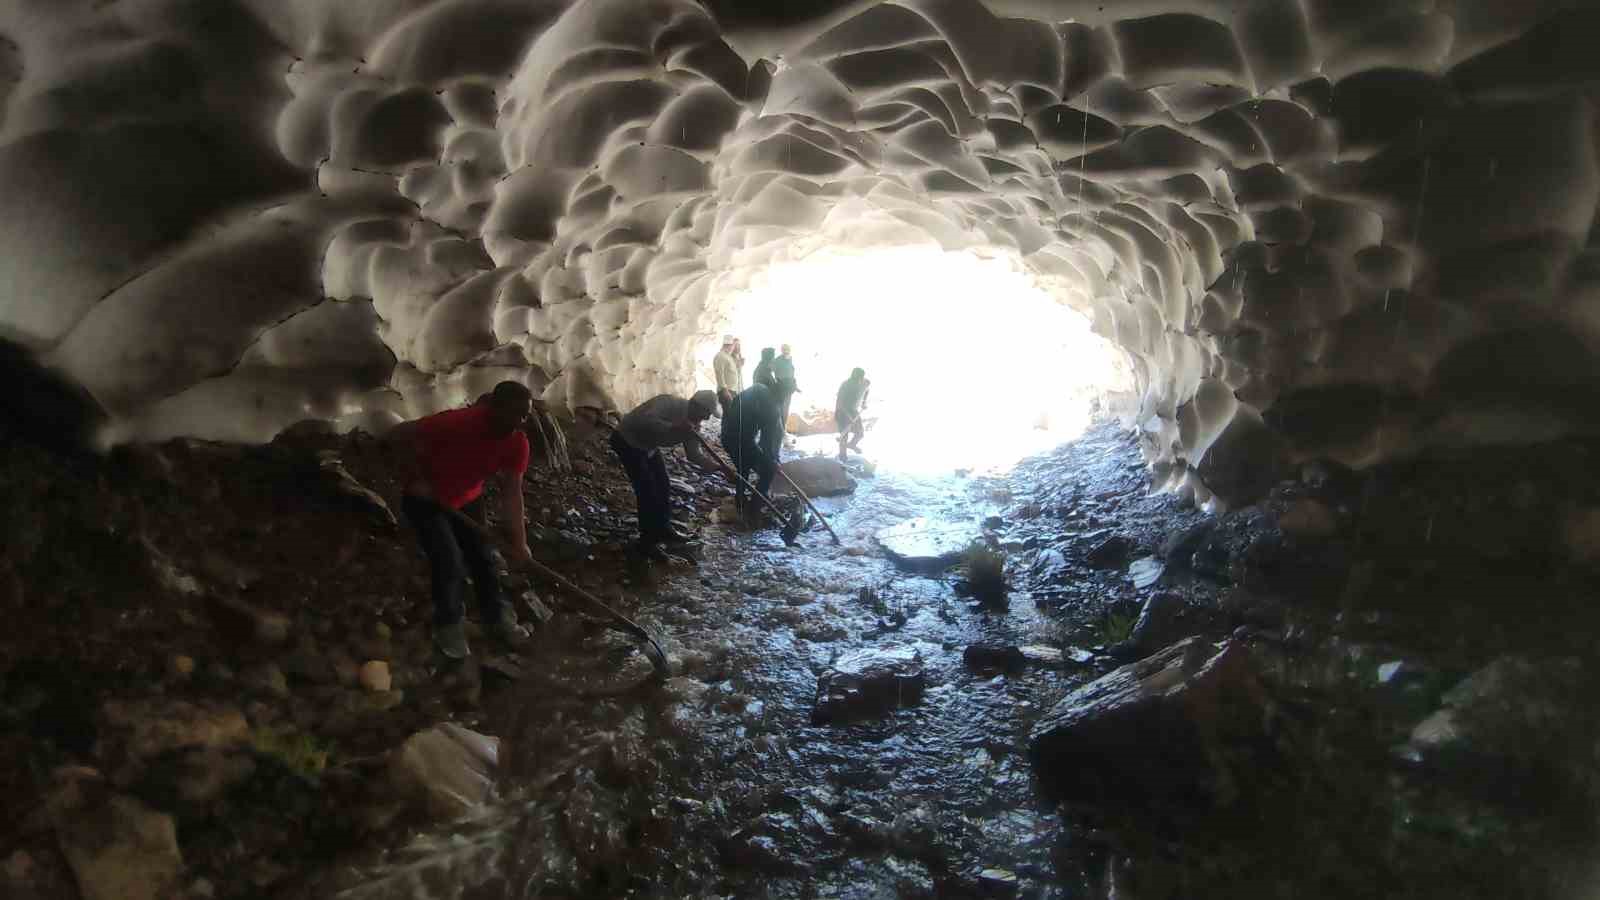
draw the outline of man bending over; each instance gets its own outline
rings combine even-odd
[[[756,488],[762,495],[770,497],[770,487],[779,465],[779,450],[782,440],[781,406],[772,390],[766,384],[754,384],[737,395],[722,420],[720,438],[725,450],[732,456],[733,465],[742,479],[752,470],[757,476]],[[736,485],[736,500],[740,510],[746,507],[746,488],[740,479]]]
[[[414,527],[431,565],[435,644],[446,657],[459,660],[470,654],[463,625],[464,610],[460,594],[465,574],[470,571],[478,596],[482,621],[489,633],[510,649],[522,635],[514,611],[503,603],[489,545],[481,534],[446,512],[454,509],[479,522],[483,521],[482,495],[487,477],[499,474],[500,522],[513,564],[527,562],[531,557],[526,538],[521,480],[529,461],[529,443],[522,429],[532,411],[532,393],[520,383],[504,381],[478,403],[463,409],[449,410],[395,426],[384,439],[401,453],[404,490],[401,508]]]
[[[659,395],[641,404],[622,417],[609,442],[627,473],[636,496],[640,534],[639,548],[646,553],[659,552],[660,544],[684,544],[692,539],[672,526],[670,485],[662,449],[681,444],[691,462],[704,469],[713,467],[702,452],[698,436],[699,425],[716,412],[718,401],[716,392],[702,389],[688,399],[668,394]]]

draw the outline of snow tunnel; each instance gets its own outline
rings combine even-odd
[[[1569,35],[1595,33],[1600,15],[1583,4],[1313,0],[897,0],[761,5],[729,0],[439,0],[150,0],[0,4],[0,187],[4,280],[0,325],[11,358],[27,357],[95,400],[101,445],[182,435],[258,442],[307,417],[368,429],[447,406],[507,376],[524,380],[553,405],[575,404],[574,384],[599,383],[617,405],[704,385],[703,363],[742,295],[777,268],[820,252],[911,246],[999,258],[1117,347],[1135,398],[1130,414],[1158,483],[1225,503],[1249,503],[1285,465],[1319,456],[1360,467],[1442,446],[1515,443],[1592,430],[1600,330],[1593,249],[1597,187],[1593,60]],[[1003,378],[1005,351],[975,327],[971,347],[947,361],[971,376]],[[964,315],[977,323],[1000,313],[977,295]]]
[[[63,898],[592,897],[1600,898],[1600,459],[1599,0],[0,0],[0,730],[0,896]],[[608,434],[577,412],[705,389],[724,334],[742,337],[747,369],[763,347],[794,347],[799,424],[830,425],[836,386],[856,366],[874,381],[867,449],[797,427],[749,504],[734,475],[658,449],[677,426]],[[552,410],[490,450],[504,480],[433,509],[455,452],[436,454],[424,483],[393,426],[460,406],[510,378]],[[705,424],[706,447],[751,462],[753,449]]]

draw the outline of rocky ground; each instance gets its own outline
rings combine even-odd
[[[431,812],[398,792],[385,767],[405,738],[443,720],[490,731],[487,697],[511,681],[485,666],[446,667],[428,642],[429,598],[425,563],[404,521],[396,522],[388,502],[398,498],[387,461],[368,440],[338,438],[308,428],[255,448],[185,441],[120,451],[105,461],[65,459],[20,441],[0,438],[0,494],[6,496],[0,554],[0,606],[9,625],[0,636],[0,800],[8,884],[45,897],[73,897],[70,837],[83,821],[112,820],[153,854],[183,861],[182,881],[195,896],[261,896],[317,862],[403,832]],[[632,492],[610,460],[588,452],[558,479],[538,470],[525,482],[531,544],[540,559],[610,597],[624,567],[618,541],[631,526]],[[531,626],[554,614],[526,577],[507,577],[508,596]],[[600,630],[596,622],[564,615],[553,629],[572,639]]]
[[[1312,464],[1258,506],[1213,517],[1187,512],[1141,533],[1124,510],[1142,504],[1131,491],[1092,493],[1093,473],[1037,470],[1061,465],[1066,455],[1034,462],[1036,491],[1024,498],[1007,546],[1031,549],[1033,583],[1076,629],[1079,644],[1105,643],[1108,656],[1137,661],[1062,699],[1032,730],[1037,771],[1082,830],[1108,836],[1108,878],[1116,896],[1409,897],[1588,897],[1600,889],[1595,850],[1600,727],[1590,710],[1596,643],[1593,446],[1560,444],[1427,460],[1362,474]],[[1106,568],[1148,585],[1141,595],[1103,604]],[[1193,634],[1205,638],[1198,660],[1165,649]]]
[[[1589,447],[1566,444],[1357,473],[1311,465],[1258,506],[1215,517],[1151,491],[1129,436],[1105,426],[1002,477],[955,478],[910,490],[890,481],[825,505],[846,540],[836,549],[814,528],[799,549],[727,524],[724,487],[681,468],[682,517],[709,535],[701,566],[637,567],[621,550],[631,525],[632,494],[600,443],[574,439],[571,474],[538,469],[524,486],[534,555],[667,634],[676,677],[662,687],[627,639],[607,630],[554,584],[513,574],[510,594],[537,631],[523,667],[495,657],[447,667],[427,644],[427,571],[407,529],[388,512],[396,489],[370,441],[301,429],[258,449],[182,441],[79,462],[0,437],[0,606],[11,625],[0,636],[0,887],[24,896],[350,896],[680,895],[900,895],[1575,897],[1596,884],[1592,861],[1600,779],[1592,701],[1600,494]],[[913,515],[988,547],[1010,588],[997,602],[972,595],[975,560],[898,558],[871,533]],[[495,769],[508,802],[482,813]],[[170,886],[168,893],[126,893],[127,883]]]

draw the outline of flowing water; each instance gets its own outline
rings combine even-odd
[[[753,534],[708,524],[701,564],[628,586],[640,596],[639,621],[664,639],[675,671],[668,683],[605,699],[581,698],[556,684],[588,687],[641,679],[649,667],[623,636],[556,623],[535,651],[546,674],[503,690],[495,700],[509,721],[503,800],[471,822],[417,835],[411,845],[342,874],[343,897],[720,896],[762,897],[1083,896],[1090,890],[1058,817],[1036,794],[1025,755],[1029,724],[1060,695],[1089,676],[1083,670],[1035,667],[1005,675],[964,666],[962,652],[971,643],[1061,644],[1061,630],[1022,592],[1003,609],[983,608],[958,596],[952,578],[900,572],[873,543],[874,531],[918,515],[978,523],[1009,505],[1007,479],[885,474],[862,478],[854,496],[817,501],[843,540],[840,548],[816,525],[789,549],[772,527]],[[847,651],[914,647],[928,679],[923,698],[881,717],[846,725],[811,725],[818,673]],[[1122,476],[1136,467],[1136,453],[1121,439],[1083,451],[1105,470]]]

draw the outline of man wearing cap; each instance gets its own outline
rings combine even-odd
[[[661,449],[681,444],[691,462],[710,471],[713,464],[703,455],[697,432],[702,422],[716,413],[718,402],[716,392],[701,389],[688,399],[669,394],[659,395],[641,404],[622,417],[609,442],[628,475],[636,497],[640,530],[640,548],[647,552],[658,550],[660,544],[683,544],[693,539],[674,528],[671,522],[670,483]]]
[[[735,395],[743,390],[742,379],[742,365],[736,354],[737,339],[731,334],[724,335],[721,348],[714,358],[713,366],[716,383],[716,392],[718,401],[724,411]]]

